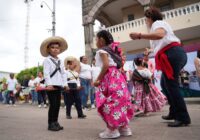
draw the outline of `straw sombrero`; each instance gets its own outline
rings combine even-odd
[[[72,61],[76,63],[76,68],[75,69],[76,71],[79,70],[80,66],[80,63],[77,58],[72,56],[69,56],[65,58],[64,63],[65,68],[68,68],[67,63],[67,61]]]
[[[53,42],[58,43],[60,44],[60,49],[61,47],[60,52],[60,53],[64,52],[68,47],[66,40],[64,38],[57,36],[53,36],[55,37],[50,37],[44,40],[41,45],[40,47],[40,51],[42,56],[47,57],[49,54],[47,50],[47,48],[50,43],[55,43]]]

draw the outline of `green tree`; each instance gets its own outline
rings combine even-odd
[[[20,71],[16,76],[17,79],[19,83],[23,83],[21,82],[23,81],[25,77],[29,79],[30,79],[32,75],[35,77],[36,77],[38,72],[41,71],[43,71],[43,67],[41,66],[37,67],[34,67]]]

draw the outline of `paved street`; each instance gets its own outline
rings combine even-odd
[[[60,116],[60,122],[64,127],[64,131],[54,132],[47,131],[47,115],[48,109],[42,108],[38,108],[37,106],[33,106],[26,104],[18,105],[15,107],[7,106],[0,104],[0,140],[99,140],[98,133],[102,131],[105,127],[104,123],[98,115],[97,116],[96,110],[85,111],[85,114],[88,116],[87,119],[82,120],[77,118],[75,110],[73,108],[73,120],[67,120],[65,117],[65,109],[61,107]],[[188,105],[189,110],[192,120],[192,124],[190,127],[172,128],[167,128],[167,123],[160,118],[161,114],[166,114],[168,106],[165,107],[162,112],[155,113],[148,117],[144,117],[136,118],[130,122],[133,133],[133,137],[121,137],[120,140],[200,140],[200,103],[197,103]]]

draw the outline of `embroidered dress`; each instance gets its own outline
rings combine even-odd
[[[133,116],[134,111],[133,106],[131,102],[131,97],[128,90],[127,85],[125,78],[120,71],[116,68],[116,64],[112,59],[109,54],[108,54],[109,60],[109,66],[110,66],[108,70],[97,89],[96,94],[96,100],[97,110],[99,114],[106,123],[108,127],[113,128],[117,128],[122,127],[128,125],[128,124],[130,120]],[[96,56],[96,65],[101,67],[102,65],[101,59],[99,53],[108,53],[106,52],[102,50],[98,50]]]
[[[140,82],[136,80],[134,82],[134,86],[135,104],[135,109],[141,111],[145,113],[152,112],[156,112],[161,110],[162,108],[166,103],[166,98],[162,92],[160,91],[159,90],[155,85],[150,82],[148,82],[148,86],[149,88],[148,92],[146,91],[145,90],[144,85],[146,85],[142,82]],[[138,73],[144,78],[150,78],[152,74],[151,73],[148,69],[143,69],[145,70],[138,70]],[[135,75],[135,70],[134,73]]]

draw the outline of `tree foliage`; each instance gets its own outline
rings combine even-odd
[[[36,77],[38,72],[41,71],[43,71],[43,67],[41,66],[37,67],[34,67],[20,71],[16,76],[17,79],[19,83],[23,83],[22,82],[25,78],[30,79],[32,75],[35,77]]]

